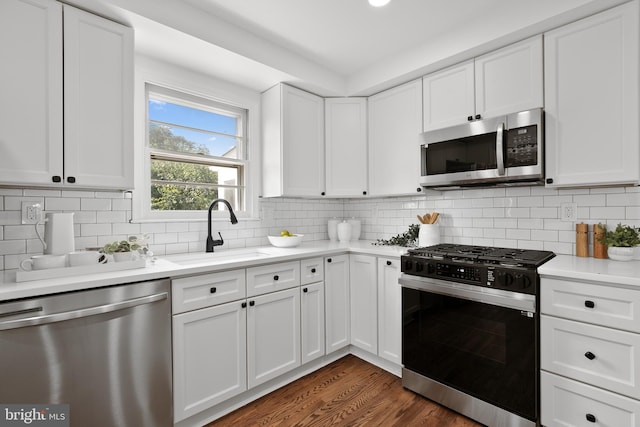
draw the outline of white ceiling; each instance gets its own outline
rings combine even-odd
[[[465,59],[623,2],[618,0],[393,0],[385,7],[373,8],[364,0],[68,0],[73,4],[116,19],[134,27],[136,31],[136,48],[138,52],[154,57],[164,58],[200,72],[207,73],[261,92],[279,81],[287,81],[322,95],[367,95]]]

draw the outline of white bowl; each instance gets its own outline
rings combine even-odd
[[[299,245],[302,241],[303,235],[301,234],[297,234],[290,236],[268,236],[268,239],[271,244],[276,247],[283,247],[281,248],[290,247],[295,247]]]

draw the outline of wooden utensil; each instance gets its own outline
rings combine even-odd
[[[424,222],[423,217],[418,214],[417,217],[420,223],[425,224],[425,220]]]
[[[438,219],[439,215],[439,213],[437,212],[433,212],[435,213],[431,216],[431,220],[430,224],[435,224]]]

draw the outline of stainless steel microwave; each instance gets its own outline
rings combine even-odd
[[[451,187],[495,185],[542,184],[544,176],[543,126],[544,114],[543,109],[535,109],[498,117],[473,121],[465,124],[423,133],[423,143],[421,147],[421,173],[420,184],[424,187]]]

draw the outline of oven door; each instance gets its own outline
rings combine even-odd
[[[530,420],[535,420],[537,412],[538,363],[538,317],[535,311],[535,296],[516,293],[433,279],[419,278],[403,275],[400,281],[402,285],[402,360],[404,368]]]

